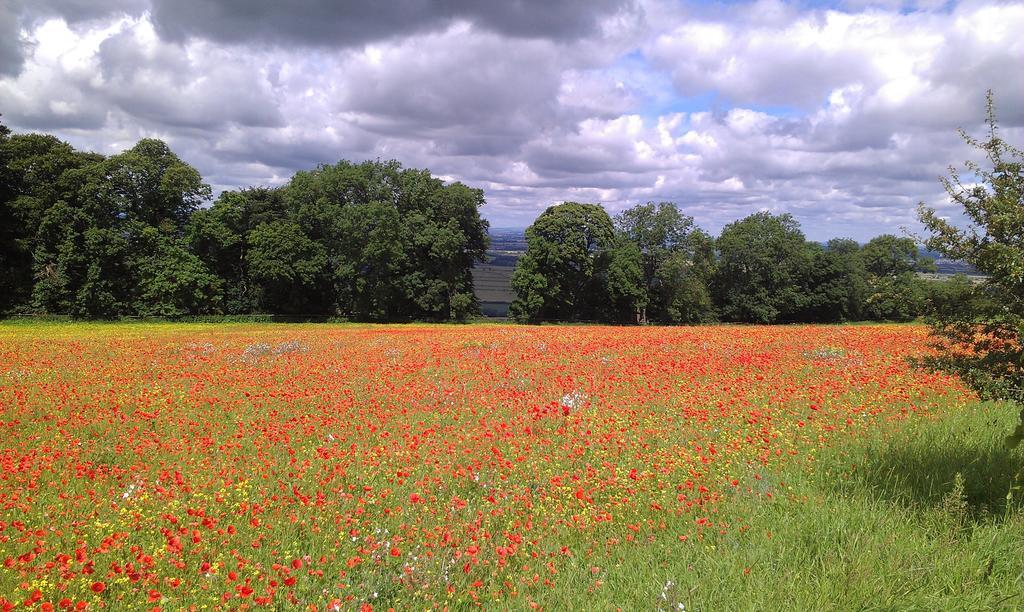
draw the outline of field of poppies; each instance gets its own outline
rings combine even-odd
[[[906,325],[658,328],[463,326],[8,324],[0,325],[0,605],[48,609],[235,609],[254,607],[326,609],[459,609],[477,605],[545,609],[906,608],[937,606],[956,609],[1024,607],[1024,521],[1013,478],[1023,461],[999,445],[1015,415],[1004,407],[978,403],[954,378],[912,370],[905,358],[927,350],[926,328]]]

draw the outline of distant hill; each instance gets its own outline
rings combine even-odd
[[[525,230],[516,228],[490,228],[489,233],[491,244],[490,249],[493,251],[509,251],[524,252],[526,249]]]
[[[938,274],[945,275],[963,274],[971,276],[980,274],[977,270],[968,264],[963,262],[946,258],[942,254],[921,248],[919,251],[920,255],[934,259]]]
[[[486,254],[486,263],[476,265],[473,270],[474,286],[475,294],[481,305],[481,311],[485,316],[502,318],[508,316],[508,309],[514,297],[511,285],[511,276],[519,257],[526,251],[525,233],[523,229],[513,228],[493,228],[488,231],[492,243]]]

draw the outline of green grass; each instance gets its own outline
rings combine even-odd
[[[712,515],[714,521],[731,525],[724,535],[713,528],[681,545],[677,540],[628,548],[625,553],[579,560],[569,581],[565,577],[537,602],[550,609],[823,610],[1024,610],[1024,517],[1018,480],[1011,501],[1006,498],[1024,464],[1021,451],[1009,452],[1000,444],[1016,415],[1002,406],[975,403],[954,416],[912,423],[899,431],[825,450],[815,461],[769,477],[787,493],[769,501],[744,492],[720,506],[724,514]],[[677,525],[679,534],[693,531],[692,516]],[[748,526],[740,535],[737,525]]]

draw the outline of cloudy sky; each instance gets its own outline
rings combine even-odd
[[[49,131],[81,148],[114,154],[143,137],[163,138],[217,190],[284,183],[295,171],[341,160],[394,159],[485,190],[488,203],[483,213],[496,227],[524,227],[549,204],[567,200],[602,202],[612,213],[642,201],[674,200],[711,232],[757,210],[794,213],[811,239],[847,236],[860,239],[913,227],[915,202],[947,206],[937,178],[971,155],[955,129],[977,132],[983,124],[985,90],[993,88],[1004,137],[1020,145],[1024,136],[1024,2],[964,2],[880,0],[712,2],[667,0],[435,0],[0,0],[0,114],[17,131]]]

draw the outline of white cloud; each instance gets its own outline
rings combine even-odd
[[[1020,143],[1024,112],[1024,72],[1024,3],[969,2],[952,7],[844,3],[831,9],[807,10],[776,0],[734,6],[647,0],[638,7],[611,1],[590,16],[559,12],[557,26],[532,23],[524,12],[504,27],[484,10],[463,7],[429,22],[376,20],[367,4],[368,29],[332,45],[328,23],[308,46],[299,39],[304,21],[262,22],[250,31],[234,27],[224,14],[205,26],[186,14],[169,19],[169,2],[154,13],[146,0],[117,0],[111,5],[45,3],[0,14],[0,33],[18,31],[18,45],[0,45],[0,112],[15,129],[51,131],[79,146],[110,153],[148,135],[164,138],[218,188],[284,183],[293,171],[343,159],[391,158],[484,188],[494,225],[525,225],[551,203],[564,200],[603,201],[612,212],[641,200],[676,200],[710,230],[759,209],[794,212],[814,239],[843,234],[861,238],[913,223],[913,205],[919,200],[943,203],[937,176],[969,153],[954,132],[960,126],[976,131],[984,118],[984,90],[994,88],[1004,135]],[[215,0],[189,0],[207,13],[219,6]],[[21,53],[17,71],[9,53]]]

